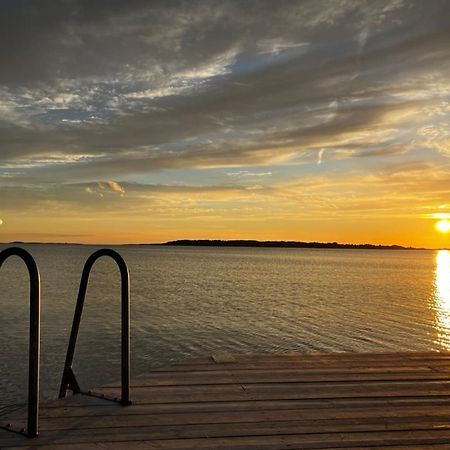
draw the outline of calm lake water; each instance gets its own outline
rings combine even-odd
[[[155,366],[220,351],[247,352],[346,352],[450,349],[450,253],[446,251],[414,251],[298,249],[135,247],[115,246],[127,262],[131,273],[132,327],[132,376],[144,375]],[[81,272],[85,260],[98,246],[26,245],[40,267],[42,283],[42,315],[41,398],[55,398],[59,386]],[[82,386],[88,388],[120,378],[120,303],[118,270],[111,260],[102,257],[93,270],[78,340],[74,369]],[[18,258],[10,258],[0,270],[0,370],[1,410],[26,401],[28,315],[28,274]]]

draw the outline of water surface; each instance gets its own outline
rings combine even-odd
[[[446,251],[424,251],[170,247],[139,247],[119,246],[114,248],[122,254],[130,267],[132,302],[132,376],[144,375],[155,366],[220,351],[247,352],[317,352],[423,350],[450,349],[450,254]],[[81,271],[86,258],[99,247],[62,245],[24,245],[35,257],[41,271],[42,287],[42,366],[41,379],[42,399],[56,397],[62,371]],[[104,257],[97,262],[92,274],[80,330],[74,367],[82,387],[91,387],[120,378],[120,287],[118,271],[113,262]],[[10,258],[0,270],[0,356],[2,407],[25,402],[28,323],[28,282],[26,270],[18,258]]]

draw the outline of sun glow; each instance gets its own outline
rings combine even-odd
[[[440,232],[443,233],[448,233],[450,230],[450,221],[446,219],[438,221],[435,225],[435,229]]]

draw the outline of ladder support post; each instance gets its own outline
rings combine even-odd
[[[87,260],[83,269],[72,326],[66,357],[60,389],[59,398],[65,397],[69,389],[76,393],[82,392],[78,384],[72,368],[79,328],[91,270],[95,262],[102,256],[109,256],[115,261],[119,268],[121,277],[121,398],[120,403],[125,406],[131,404],[130,399],[130,290],[129,273],[127,265],[119,253],[111,249],[100,249],[93,253]]]
[[[30,253],[21,247],[10,247],[0,252],[0,266],[11,256],[18,256],[23,260],[29,273],[30,285],[29,339],[29,349],[28,390],[28,407],[26,436],[32,438],[38,436],[39,411],[40,369],[40,328],[41,300],[40,277],[38,268],[34,259]]]

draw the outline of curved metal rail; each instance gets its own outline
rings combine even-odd
[[[104,398],[108,400],[116,400],[103,395],[96,394],[90,391],[86,392],[81,390],[72,368],[73,360],[76,344],[89,278],[90,272],[95,262],[102,256],[109,256],[116,262],[119,268],[121,277],[121,398],[120,402],[123,406],[131,404],[129,397],[130,363],[130,303],[129,280],[129,274],[127,266],[124,260],[116,251],[109,249],[102,249],[93,253],[86,261],[82,274],[70,337],[60,389],[59,398],[65,397],[68,390],[78,393]]]
[[[34,259],[29,252],[19,247],[11,247],[0,252],[0,267],[11,256],[19,256],[25,263],[29,273],[30,285],[30,303],[29,348],[28,399],[27,430],[16,430],[10,424],[0,427],[13,431],[24,433],[30,438],[38,436],[39,397],[39,376],[40,354],[40,312],[41,308],[40,285],[40,277],[38,268]]]

